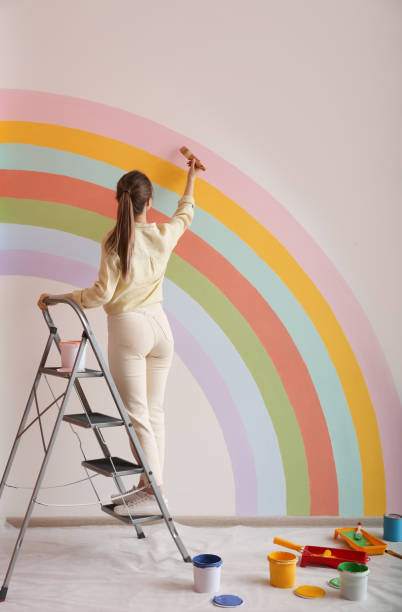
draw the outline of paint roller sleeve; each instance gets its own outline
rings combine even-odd
[[[183,196],[179,201],[175,213],[167,223],[136,223],[134,251],[129,279],[125,281],[121,278],[119,258],[116,252],[106,253],[105,242],[110,232],[105,235],[102,241],[101,259],[98,278],[92,287],[78,290],[62,295],[73,300],[82,308],[93,308],[102,305],[107,314],[114,314],[131,311],[140,306],[163,301],[162,283],[169,258],[180,237],[190,225],[194,214],[194,200],[192,196]]]

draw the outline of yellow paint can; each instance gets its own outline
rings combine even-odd
[[[270,582],[272,586],[283,588],[290,588],[294,586],[295,582],[295,578],[296,564],[298,559],[297,556],[291,553],[282,551],[276,551],[270,553],[267,557],[270,568]]]

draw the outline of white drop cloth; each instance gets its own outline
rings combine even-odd
[[[118,524],[111,519],[111,525],[52,528],[31,528],[27,531],[5,602],[1,604],[3,611],[16,612],[34,611],[47,612],[70,611],[79,612],[123,612],[127,611],[148,612],[174,612],[198,610],[219,610],[211,603],[212,595],[194,593],[192,565],[184,563],[164,523],[144,527],[147,538],[138,540],[132,527]],[[191,556],[201,553],[219,554],[223,560],[220,594],[237,594],[245,600],[240,609],[255,612],[328,611],[344,612],[367,610],[378,612],[402,611],[402,560],[386,555],[372,557],[369,563],[370,569],[368,599],[364,602],[352,602],[340,599],[339,591],[332,589],[326,582],[339,574],[335,569],[318,567],[296,568],[296,586],[307,584],[326,588],[324,599],[312,601],[296,597],[291,589],[281,589],[270,587],[267,554],[280,548],[272,543],[273,537],[278,536],[302,545],[342,546],[341,541],[334,541],[332,527],[257,527],[241,526],[219,527],[191,527],[177,524],[177,528]],[[16,528],[7,524],[0,529],[0,571],[3,579],[18,532]],[[381,530],[372,527],[369,532],[381,537]],[[390,548],[401,552],[401,544],[390,544]]]

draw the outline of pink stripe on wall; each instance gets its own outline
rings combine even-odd
[[[51,123],[88,131],[128,143],[172,163],[183,165],[178,149],[183,143],[194,149],[207,167],[205,179],[251,214],[281,242],[315,284],[334,312],[357,358],[375,408],[382,443],[387,485],[387,509],[394,511],[400,501],[400,482],[398,466],[394,463],[393,450],[399,446],[399,433],[402,429],[402,409],[393,380],[380,345],[363,310],[347,285],[326,255],[282,205],[263,189],[232,165],[198,143],[150,120],[125,111],[89,101],[71,97],[32,91],[0,89],[0,119]]]

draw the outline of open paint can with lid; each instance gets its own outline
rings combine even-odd
[[[217,592],[220,587],[220,582],[222,559],[218,555],[212,554],[201,554],[194,557],[193,560],[194,588],[196,592],[203,593],[210,593]]]
[[[363,564],[352,562],[344,562],[339,564],[337,569],[340,573],[340,596],[349,600],[364,600],[367,596],[367,592],[368,576],[370,572],[369,568]]]
[[[294,586],[295,582],[296,564],[298,559],[296,555],[283,551],[273,551],[267,557],[269,562],[270,572],[270,582],[272,586],[283,588],[290,588]]]

